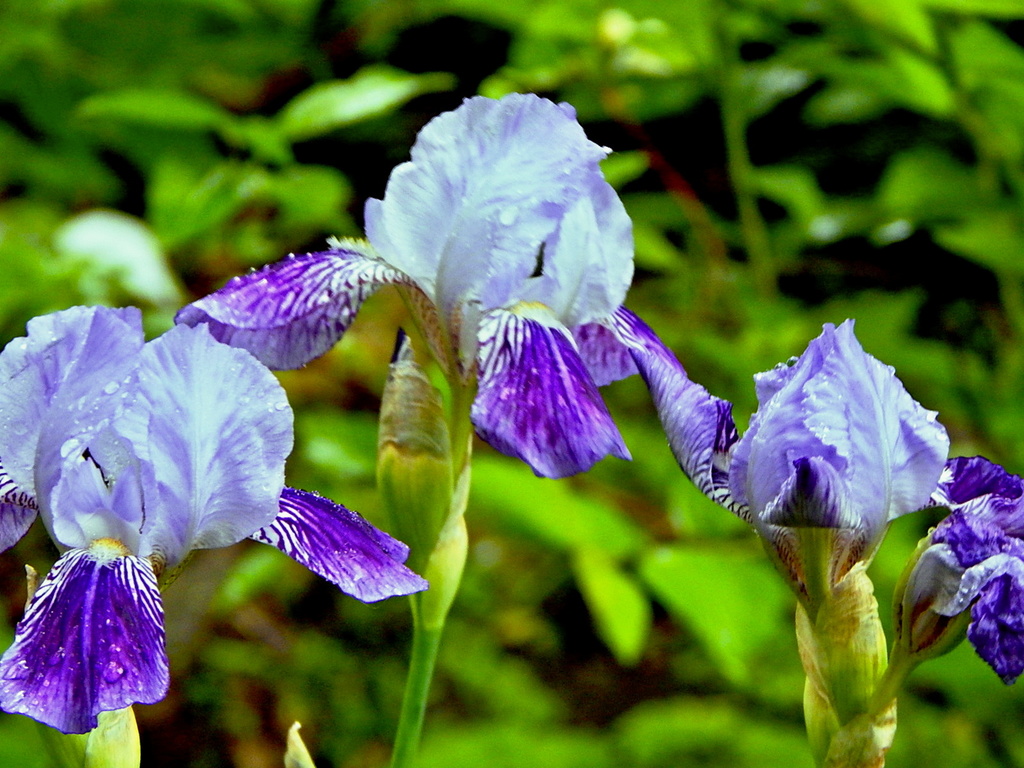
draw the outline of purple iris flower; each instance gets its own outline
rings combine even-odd
[[[799,529],[824,528],[836,531],[830,577],[835,585],[857,561],[870,559],[890,520],[929,505],[950,445],[944,428],[908,394],[892,369],[864,352],[854,334],[852,320],[835,327],[829,323],[801,356],[754,377],[759,406],[742,438],[736,430],[728,402],[715,397],[689,379],[675,357],[637,323],[620,327],[620,337],[628,339],[636,362],[651,389],[673,452],[685,473],[705,494],[749,522],[773,549],[799,589],[807,588],[797,537]]]
[[[499,450],[523,460],[540,476],[559,477],[585,470],[606,455],[630,456],[596,388],[637,371],[616,330],[633,270],[631,221],[598,165],[609,151],[588,140],[568,104],[557,104],[533,95],[513,94],[499,100],[477,97],[432,120],[419,134],[409,160],[392,171],[383,200],[369,199],[365,212],[368,241],[333,241],[331,250],[291,257],[250,274],[234,278],[224,288],[180,310],[176,320],[187,325],[208,324],[215,338],[247,349],[272,368],[294,368],[327,351],[344,334],[365,297],[391,283],[402,290],[437,359],[455,384],[478,387],[471,415],[477,433]]]
[[[94,729],[98,712],[158,701],[165,695],[169,680],[158,575],[180,564],[191,550],[227,546],[248,537],[271,544],[364,602],[424,589],[426,583],[403,565],[408,549],[343,507],[314,494],[284,487],[284,464],[292,446],[292,414],[284,392],[272,374],[248,353],[216,342],[205,328],[178,327],[145,344],[138,310],[80,307],[31,320],[26,337],[13,340],[0,355],[0,550],[12,547],[38,515],[63,553],[32,596],[13,643],[0,660],[0,709],[27,715],[69,734]]]
[[[981,456],[951,459],[947,464],[932,501],[951,509],[951,513],[931,532],[930,545],[923,553],[909,579],[904,604],[917,609],[928,608],[941,616],[954,617],[971,608],[967,636],[979,654],[1008,685],[1024,672],[1024,482]]]

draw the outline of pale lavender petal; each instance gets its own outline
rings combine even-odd
[[[373,256],[366,245],[353,241],[345,241],[330,251],[290,256],[255,272],[233,278],[221,289],[183,308],[176,316],[176,323],[194,326],[207,323],[215,339],[246,349],[271,368],[284,369],[296,368],[325,353],[337,342],[351,323],[364,300],[382,285],[407,281],[405,277]]]
[[[479,435],[497,449],[526,462],[538,476],[557,478],[584,471],[608,454],[628,460],[629,454],[607,409],[575,348],[570,334],[563,327],[548,324],[540,313],[536,318],[499,310],[489,314],[482,326],[478,359],[478,392],[472,408],[472,419]]]
[[[285,462],[292,446],[292,414],[284,391],[272,373],[247,352],[215,341],[205,327],[178,326],[146,345],[141,357],[139,376],[140,396],[135,412],[141,413],[148,430],[147,448],[157,487],[152,497],[147,494],[147,515],[140,555],[159,550],[171,566],[192,549],[226,546],[245,538],[271,522],[277,515]]]
[[[408,555],[408,547],[371,525],[356,513],[319,495],[286,487],[280,497],[280,513],[271,524],[255,532],[252,538],[277,548],[307,568],[337,585],[345,592],[364,602],[372,602],[399,595],[407,595],[427,588],[427,582],[403,565]]]
[[[828,325],[789,370],[777,369],[759,377],[758,395],[764,399],[748,430],[735,449],[730,480],[734,495],[761,511],[776,498],[791,472],[792,462],[800,457],[818,456],[829,463],[845,480],[849,502],[862,528],[879,532],[890,519],[926,506],[937,483],[948,449],[948,439],[934,412],[926,411],[910,397],[891,369],[865,353],[854,336],[851,321],[836,329]]]
[[[758,517],[759,521],[776,526],[803,527],[857,528],[860,521],[852,511],[846,497],[846,490],[843,480],[831,465],[819,457],[802,457],[793,462],[793,472],[784,484],[779,495]]]
[[[730,452],[738,437],[731,413],[731,404],[709,394],[706,389],[690,380],[679,361],[646,324],[630,311],[621,307],[609,321],[618,339],[627,346],[650,391],[673,453],[682,469],[698,488],[710,498],[744,518],[750,520],[749,511],[731,495],[729,486]]]
[[[152,703],[162,699],[168,689],[169,675],[164,639],[162,603],[153,570],[147,561],[129,556],[114,542],[98,542],[89,550],[70,550],[59,559],[38,589],[16,630],[15,641],[0,660],[0,707],[8,712],[22,713],[66,733],[84,733],[97,726],[97,713],[124,708],[134,703]]]
[[[595,263],[607,282],[607,287],[595,286],[594,301],[602,301],[600,290],[616,294],[601,311],[592,305],[593,319],[611,312],[622,301],[632,268],[631,251],[624,253],[615,245],[622,242],[621,218],[615,218],[602,195],[607,191],[598,163],[608,151],[587,140],[571,107],[527,94],[511,94],[499,100],[477,97],[467,100],[459,109],[437,116],[419,133],[410,161],[399,166],[391,173],[383,201],[368,200],[365,215],[368,238],[386,261],[409,276],[431,297],[444,317],[455,317],[457,307],[476,301],[484,311],[510,306],[523,297],[521,289],[545,257]],[[583,197],[591,197],[599,226],[611,223],[607,251],[545,254],[542,247],[555,236],[562,218]]]
[[[128,389],[136,356],[143,343],[140,312],[134,309],[115,310],[103,307],[78,307],[32,319],[28,324],[28,336],[12,340],[0,355],[0,456],[7,474],[18,489],[46,505],[37,490],[37,483],[47,490],[55,480],[61,460],[70,453],[82,451],[88,436],[109,422],[124,401],[120,394]]]
[[[566,326],[571,327],[596,321],[608,316],[620,305],[631,283],[633,272],[633,252],[632,223],[615,191],[600,176],[593,176],[587,193],[567,209],[554,234],[546,243],[534,274],[528,279],[517,297],[522,301],[543,303]]]
[[[37,516],[38,510],[36,499],[31,495],[19,489],[0,465],[0,552],[4,551],[12,546],[23,537]]]

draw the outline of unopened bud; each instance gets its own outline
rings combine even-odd
[[[454,484],[449,433],[440,394],[414,359],[410,343],[403,333],[399,339],[382,400],[378,446],[377,479],[384,507],[389,517],[389,531],[410,546],[409,566],[421,573],[450,514]]]

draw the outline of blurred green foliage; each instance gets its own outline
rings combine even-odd
[[[1018,472],[1024,469],[1024,8],[1020,0],[621,0],[5,0],[0,18],[0,338],[19,335],[28,317],[77,303],[140,304],[152,334],[166,330],[177,307],[249,267],[359,231],[363,201],[377,195],[425,121],[470,95],[529,90],[573,102],[591,137],[617,150],[605,167],[635,220],[637,279],[628,301],[678,353],[693,377],[734,403],[741,425],[755,406],[750,376],[798,353],[824,322],[856,317],[859,337],[951,431],[954,455],[980,452]],[[792,602],[744,525],[702,497],[681,475],[669,454],[642,383],[634,378],[605,390],[635,461],[606,461],[586,476],[550,482],[479,444],[470,509],[471,559],[444,646],[428,721],[422,765],[658,768],[810,765],[801,725],[802,678],[792,633]],[[201,554],[166,596],[174,684],[166,702],[139,710],[146,766],[279,766],[288,727],[297,718],[318,765],[357,768],[385,765],[401,694],[409,625],[401,600],[368,607],[346,598],[274,551],[254,545]],[[372,299],[338,348],[301,371],[281,374],[297,411],[298,446],[289,468],[291,485],[317,489],[373,517],[379,513],[373,482],[376,408],[402,303],[386,292]],[[917,671],[900,705],[900,727],[888,765],[956,768],[1024,765],[1024,694],[998,680],[966,647]],[[0,560],[6,641],[22,607],[22,563],[44,568],[57,554],[38,529]],[[872,569],[884,613],[901,563],[934,519],[923,513],[896,521]],[[42,766],[33,724],[19,716],[0,717],[0,765]]]

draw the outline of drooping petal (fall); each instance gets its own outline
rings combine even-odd
[[[275,547],[312,571],[332,582],[348,594],[364,602],[373,602],[394,596],[411,594],[427,588],[427,582],[404,565],[408,552],[407,546],[374,527],[356,513],[317,494],[285,487],[280,498],[280,512],[273,522],[253,534],[252,538]]]
[[[618,339],[626,346],[650,391],[673,453],[684,472],[704,494],[749,521],[749,514],[745,506],[737,502],[729,490],[729,456],[738,436],[732,416],[730,403],[710,395],[705,388],[690,380],[676,357],[641,319],[623,307],[614,314],[609,324]]]
[[[351,323],[364,300],[383,285],[404,282],[404,276],[374,256],[364,242],[343,241],[330,251],[294,255],[249,274],[233,278],[221,289],[183,308],[176,316],[176,323],[194,326],[205,323],[218,341],[248,350],[266,365],[276,369],[296,368],[325,353],[337,342]]]
[[[472,418],[478,434],[497,449],[526,462],[538,476],[557,478],[584,471],[608,454],[628,460],[629,454],[576,348],[569,332],[541,312],[522,307],[518,313],[501,311],[490,313],[481,329],[481,340],[478,358],[478,392],[472,408]]]
[[[16,630],[15,641],[0,660],[0,707],[9,712],[25,714],[66,733],[84,733],[96,727],[99,712],[124,708],[134,703],[154,703],[165,696],[170,678],[164,641],[162,604],[154,572],[147,561],[132,556],[117,542],[102,539],[87,549],[70,550],[61,557],[40,585]]]

